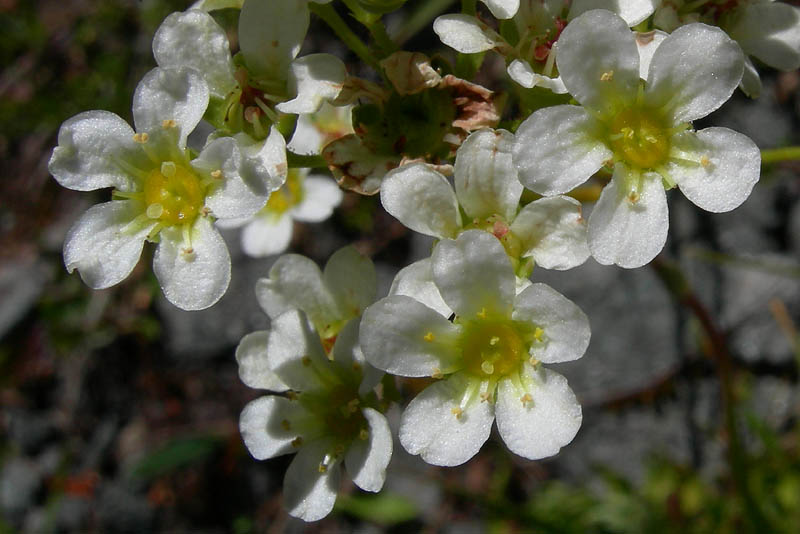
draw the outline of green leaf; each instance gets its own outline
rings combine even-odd
[[[223,440],[216,436],[199,436],[201,437],[180,438],[173,440],[161,448],[141,459],[131,470],[131,477],[149,480],[191,464],[198,463],[206,459],[219,447],[223,444]]]
[[[400,495],[389,493],[382,493],[377,495],[355,495],[340,497],[337,501],[335,506],[337,510],[354,516],[361,519],[385,525],[392,525],[408,521],[417,517],[419,513],[415,504],[408,499]]]

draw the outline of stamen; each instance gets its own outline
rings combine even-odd
[[[170,178],[174,177],[177,171],[177,167],[175,163],[171,161],[166,161],[161,163],[160,173],[166,178]]]
[[[310,357],[308,356],[303,356],[301,360],[302,364],[307,367],[311,365],[312,362]]]
[[[536,358],[532,356],[531,356],[528,361],[530,365],[534,367],[535,368],[540,365],[541,362]]]
[[[175,128],[177,126],[177,122],[173,119],[169,119],[162,121],[162,128],[167,129]]]
[[[210,174],[212,178],[217,179],[221,179],[223,175],[222,171],[219,169],[212,171]]]
[[[138,133],[134,134],[133,138],[134,142],[141,144],[143,144],[147,143],[149,139],[149,135],[147,133],[143,132],[142,133]]]
[[[298,436],[298,437],[291,441],[291,445],[296,448],[302,447],[303,441],[302,437]]]
[[[432,332],[428,331],[424,337],[423,335],[423,339],[428,342],[432,342],[434,340],[434,336]]]
[[[482,307],[480,311],[476,314],[478,318],[482,319],[486,319],[487,315],[487,313],[486,308]]]
[[[149,205],[146,210],[146,215],[151,219],[158,219],[162,216],[164,209],[162,205],[158,203],[154,203]]]
[[[289,431],[291,427],[290,423],[287,419],[283,419],[281,422],[281,426],[285,431]]]
[[[612,80],[614,75],[614,70],[603,72],[600,78],[600,81],[604,82],[608,82]]]
[[[528,403],[532,403],[533,399],[531,395],[528,393],[526,393],[520,397],[520,400],[524,406]]]
[[[481,370],[488,375],[489,375],[493,374],[494,370],[494,366],[491,362],[487,361],[483,361],[481,364]]]
[[[700,165],[705,168],[707,168],[711,165],[711,161],[709,157],[707,155],[703,155],[700,160]]]
[[[364,440],[368,439],[369,435],[368,431],[365,429],[361,429],[359,433],[359,439],[363,441]]]
[[[431,377],[435,379],[442,379],[443,377],[443,375],[440,369],[438,368],[434,368],[432,372]]]
[[[454,407],[451,409],[451,413],[455,415],[456,419],[460,419],[463,413],[463,410],[459,407]]]

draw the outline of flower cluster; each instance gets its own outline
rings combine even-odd
[[[399,49],[381,27],[380,17],[403,6],[403,0],[348,0],[343,5],[369,30],[374,46],[364,46],[329,0],[201,0],[188,10],[168,16],[153,38],[156,67],[137,85],[133,105],[134,129],[116,115],[102,111],[83,112],[63,123],[48,169],[62,186],[83,191],[112,188],[112,199],[88,210],[71,228],[64,244],[64,262],[94,289],[110,287],[129,276],[147,241],[156,244],[152,268],[168,301],[185,310],[207,309],[225,293],[231,276],[230,256],[217,228],[241,227],[244,252],[255,257],[279,254],[290,246],[294,221],[319,222],[329,217],[345,195],[330,176],[309,172],[326,167],[342,188],[364,195],[378,194],[383,208],[409,229],[436,238],[429,257],[405,267],[396,276],[387,297],[378,299],[374,264],[349,246],[334,253],[322,271],[313,260],[292,253],[280,257],[256,287],[257,300],[271,320],[270,329],[245,335],[235,352],[242,382],[269,393],[249,403],[241,413],[240,430],[247,448],[257,460],[297,452],[284,478],[284,504],[291,515],[314,522],[333,509],[342,465],[357,486],[370,492],[382,489],[392,451],[392,431],[384,414],[393,399],[383,388],[397,376],[430,378],[432,382],[404,408],[398,433],[401,446],[431,464],[454,467],[472,458],[488,438],[494,421],[509,450],[529,460],[553,456],[574,438],[582,422],[581,406],[564,377],[545,365],[581,359],[590,341],[589,321],[578,306],[546,285],[530,282],[538,267],[565,271],[593,259],[631,269],[647,264],[663,249],[668,233],[667,191],[677,187],[694,205],[711,212],[731,211],[745,201],[760,177],[760,150],[747,136],[719,126],[697,130],[691,125],[725,104],[738,85],[756,96],[759,79],[747,54],[784,70],[800,66],[800,29],[796,7],[770,2],[696,2],[640,0],[483,0],[483,7],[463,1],[464,12],[439,16],[432,27],[443,43],[459,52],[455,64],[440,56]],[[378,75],[366,79],[348,73],[342,60],[325,52],[299,56],[314,12]],[[470,80],[486,51],[500,54],[513,92],[501,95]],[[237,54],[212,11],[238,9]],[[195,146],[186,140],[202,119],[212,134]],[[580,201],[594,203],[587,221]]]

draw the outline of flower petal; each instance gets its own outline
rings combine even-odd
[[[563,376],[553,371],[545,369],[538,373],[526,365],[527,381],[530,385],[526,391],[532,398],[531,402],[522,403],[519,393],[510,380],[502,380],[498,386],[497,403],[495,408],[498,430],[503,440],[511,451],[523,457],[533,460],[552,456],[558,453],[561,448],[571,442],[579,430],[582,420],[581,406]]]
[[[411,297],[437,312],[444,317],[448,317],[453,313],[449,306],[443,300],[433,280],[432,263],[430,257],[411,264],[400,270],[395,277],[389,291],[389,295],[403,295]]]
[[[235,355],[238,366],[239,377],[244,384],[252,388],[276,391],[284,391],[289,389],[274,373],[269,366],[268,355],[268,342],[270,332],[265,330],[253,332],[243,337],[236,349]]]
[[[639,84],[639,56],[633,34],[624,20],[609,11],[599,9],[586,12],[570,22],[559,37],[556,61],[562,80],[572,96],[585,107],[606,114],[611,114],[635,99]]]
[[[696,23],[678,28],[661,43],[652,57],[644,98],[648,107],[661,107],[676,124],[704,117],[721,106],[730,97],[742,78],[744,62],[744,57],[739,46],[718,28]]]
[[[261,307],[272,320],[289,309],[301,309],[317,328],[324,328],[325,325],[339,316],[339,310],[323,280],[322,272],[313,260],[297,254],[286,254],[277,259],[270,270],[269,278],[262,278],[257,281],[255,289],[257,299]]]
[[[286,142],[277,127],[273,125],[266,140],[256,140],[244,133],[235,134],[234,138],[239,146],[243,159],[240,174],[248,184],[262,184],[270,192],[277,190],[285,183],[288,173],[288,168],[286,150]]]
[[[292,62],[289,80],[289,86],[290,94],[297,94],[293,99],[276,105],[278,111],[295,114],[310,113],[318,111],[324,102],[334,100],[340,93],[347,75],[345,66],[341,60],[331,54],[311,54],[302,57]]]
[[[654,258],[663,248],[666,241],[669,222],[666,196],[660,176],[653,173],[646,173],[642,179],[642,189],[636,202],[630,201],[624,188],[624,173],[628,172],[622,164],[618,164],[611,182],[604,189],[589,218],[588,227],[589,246],[593,256],[598,262],[605,265],[616,264],[625,268],[636,268],[644,265]]]
[[[117,165],[116,159],[129,160],[135,165],[140,150],[133,140],[134,132],[126,122],[115,114],[104,111],[90,111],[76,115],[63,123],[58,133],[58,146],[54,149],[47,168],[60,185],[73,190],[88,191],[108,187],[114,187],[124,190],[131,190],[131,179],[127,173]]]
[[[739,206],[747,199],[760,176],[761,160],[760,150],[751,139],[742,134],[726,128],[716,127],[695,132],[687,131],[672,137],[673,150],[681,150],[681,157],[703,162],[693,165],[688,162],[672,160],[668,167],[669,174],[690,201],[705,210],[718,213],[729,211]]]
[[[510,19],[516,14],[520,6],[520,0],[482,0],[487,6],[494,16],[499,19]]]
[[[211,141],[191,163],[192,167],[202,176],[213,181],[210,191],[206,197],[206,206],[211,209],[215,217],[222,219],[231,219],[254,216],[265,205],[271,192],[266,182],[247,173],[242,173],[243,159],[236,140],[230,137],[222,137]],[[211,177],[218,171],[222,173],[215,178]]]
[[[345,466],[354,483],[363,490],[373,492],[379,492],[383,486],[386,476],[386,469],[391,458],[393,446],[392,435],[386,418],[379,412],[371,408],[365,408],[362,412],[369,426],[367,440],[355,440],[345,455]]]
[[[654,0],[573,0],[570,6],[570,10],[567,19],[571,20],[580,15],[588,11],[595,9],[603,9],[618,14],[626,23],[630,28],[637,25],[649,17],[655,10]]]
[[[147,235],[156,223],[148,221],[139,226],[133,223],[134,219],[142,214],[143,208],[141,204],[135,201],[113,201],[96,205],[87,210],[71,228],[66,236],[64,246],[64,262],[68,272],[78,269],[81,278],[90,288],[99,289],[111,287],[126,278],[137,264]]]
[[[470,134],[457,151],[455,163],[455,190],[458,201],[468,216],[475,218],[482,218],[498,214],[509,220],[515,215],[523,188],[517,177],[517,172],[512,160],[512,152],[514,140],[514,135],[505,130],[496,130],[484,129]]]
[[[178,140],[181,150],[186,146],[186,139],[203,117],[209,102],[209,89],[202,77],[192,69],[183,67],[166,69],[158,68],[153,69],[146,74],[136,87],[133,100],[133,115],[136,132],[150,132],[161,131],[165,121],[173,121],[179,133]]]
[[[653,55],[660,45],[669,34],[659,30],[655,30],[644,33],[636,32],[635,38],[639,53],[640,60],[639,67],[639,75],[642,80],[647,80]]]
[[[345,368],[348,373],[355,372],[356,368],[361,367],[361,383],[359,387],[359,395],[366,396],[379,384],[385,373],[375,368],[367,362],[359,341],[360,329],[360,317],[356,317],[347,322],[337,335],[332,349],[333,361]]]
[[[513,159],[519,171],[519,180],[526,187],[542,195],[548,196],[566,193],[587,180],[593,174],[602,167],[605,161],[612,157],[612,151],[599,140],[602,135],[599,124],[584,108],[568,105],[561,105],[541,109],[536,111],[522,123],[516,133],[516,139],[513,151]]]
[[[586,223],[582,216],[581,205],[577,200],[563,196],[541,198],[526,205],[513,221],[509,229],[522,243],[522,257],[532,256],[537,265],[547,269],[565,270],[583,264],[590,255],[587,240]]]
[[[297,310],[290,310],[273,319],[267,345],[267,357],[269,366],[280,380],[295,391],[304,391],[320,389],[321,385],[317,371],[329,369],[331,364],[324,352],[317,334],[310,328],[304,312]]]
[[[421,377],[434,375],[453,366],[460,354],[458,344],[460,329],[445,318],[423,304],[409,297],[401,295],[393,295],[380,300],[365,310],[361,321],[360,332],[360,341],[364,355],[368,362],[378,369],[401,376]]]
[[[294,452],[291,443],[297,434],[285,430],[282,422],[291,418],[294,408],[288,399],[278,396],[270,395],[258,398],[247,404],[240,415],[239,426],[243,441],[253,457],[262,460]]]
[[[302,447],[288,468],[284,478],[283,494],[285,507],[290,515],[309,522],[320,520],[329,514],[333,508],[337,495],[340,482],[341,469],[339,465],[335,463],[323,470],[320,467],[331,445],[324,440],[317,440]],[[296,2],[302,4],[306,2]]]
[[[443,43],[459,52],[470,54],[484,52],[492,49],[504,40],[493,30],[473,16],[462,14],[449,14],[436,17],[432,28]]]
[[[371,260],[357,251],[353,246],[346,246],[336,251],[327,262],[322,275],[325,286],[330,293],[339,310],[339,320],[347,320],[359,316],[365,308],[375,301],[377,289],[377,281],[375,268]]]
[[[383,207],[404,225],[412,230],[435,237],[454,237],[460,229],[462,223],[456,196],[450,184],[445,177],[424,163],[414,163],[390,171],[384,178],[380,194]]]
[[[200,310],[210,307],[219,300],[228,288],[231,274],[231,262],[227,247],[219,232],[205,217],[199,216],[189,230],[191,243],[185,243],[180,226],[163,229],[160,235],[161,239],[154,256],[153,265],[154,272],[167,299],[179,308],[189,311]],[[192,248],[190,253],[186,247]]]
[[[242,231],[241,241],[244,252],[251,257],[265,257],[282,253],[289,247],[293,233],[294,223],[291,217],[287,215],[276,216],[272,214],[256,214],[245,226]]]
[[[738,42],[741,47],[746,53],[755,57],[771,67],[786,71],[800,69],[800,11],[797,7],[780,2],[749,3],[744,7],[729,30],[729,35]]]
[[[762,89],[762,83],[758,72],[749,57],[745,57],[744,71],[742,79],[739,86],[742,91],[749,97],[754,99],[759,97]]]
[[[166,18],[159,27],[153,39],[153,53],[159,67],[166,68],[191,67],[201,74],[208,84],[210,93],[218,98],[224,98],[236,88],[236,83],[230,45],[224,30],[205,12],[194,8],[183,12],[173,13]]]
[[[274,81],[286,81],[292,60],[297,56],[308,29],[310,14],[306,1],[289,0],[245,1],[240,13],[238,28],[241,51],[250,74],[259,79]]]
[[[540,283],[535,283],[523,290],[516,298],[514,306],[513,319],[535,324],[544,331],[544,346],[536,349],[531,355],[546,364],[572,361],[582,357],[588,346],[591,334],[588,318],[577,305],[547,285]]]
[[[304,182],[304,192],[303,201],[292,210],[292,217],[298,221],[307,222],[320,222],[325,220],[331,216],[335,207],[339,205],[343,198],[343,193],[337,184],[330,178],[326,176],[316,175],[307,176]]]
[[[507,66],[507,72],[511,78],[513,80],[525,88],[542,87],[550,90],[556,94],[566,94],[568,91],[561,77],[552,78],[535,72],[527,61],[515,59]]]
[[[469,385],[469,379],[464,378],[460,372],[429,386],[415,397],[406,408],[402,416],[399,433],[399,438],[402,445],[410,454],[420,455],[424,461],[430,464],[442,466],[454,466],[462,464],[474,456],[489,437],[494,416],[492,404],[475,399],[466,405],[458,418],[454,412],[458,407],[466,389]]]
[[[455,240],[443,240],[436,247],[432,256],[433,273],[434,281],[443,299],[457,315],[465,318],[474,319],[476,315],[487,314],[509,318],[515,294],[515,277],[511,263],[502,245],[494,235],[480,230],[469,230],[464,232]]]

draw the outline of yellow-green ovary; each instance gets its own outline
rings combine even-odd
[[[500,322],[481,322],[472,324],[467,327],[463,340],[462,355],[465,370],[476,376],[484,378],[492,377],[499,378],[518,370],[523,359],[527,354],[523,341],[511,324]]]
[[[144,198],[147,205],[147,211],[150,218],[158,219],[164,223],[174,225],[192,222],[203,208],[205,197],[204,190],[197,175],[191,170],[182,165],[167,162],[159,168],[152,170],[145,179],[144,188]]]
[[[670,148],[669,129],[664,122],[650,110],[633,106],[617,114],[610,122],[609,131],[610,147],[618,158],[632,167],[640,169],[653,169],[661,165],[668,159]]]

